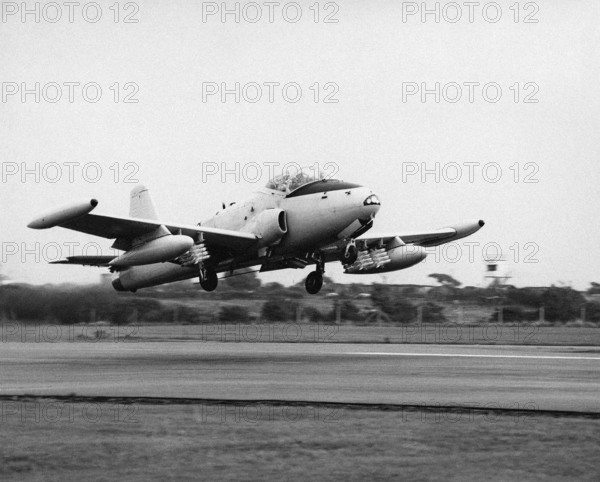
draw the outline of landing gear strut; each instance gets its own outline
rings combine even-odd
[[[215,290],[218,284],[218,279],[217,275],[215,271],[209,268],[200,268],[199,281],[201,286],[205,291],[210,292]]]
[[[355,263],[358,257],[358,250],[356,247],[354,240],[352,240],[345,248],[341,255],[341,261],[343,265],[351,265]]]
[[[305,284],[306,291],[310,294],[317,294],[321,289],[323,284],[323,280],[324,264],[320,258],[317,262],[317,266],[316,270],[312,272],[308,275],[306,279]]]

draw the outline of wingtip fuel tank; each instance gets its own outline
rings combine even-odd
[[[45,229],[67,223],[67,222],[89,213],[98,205],[98,201],[95,198],[87,201],[71,204],[54,209],[38,217],[30,222],[27,226],[33,229]]]

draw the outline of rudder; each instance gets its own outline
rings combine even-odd
[[[149,189],[142,185],[135,187],[131,192],[129,217],[153,220],[157,220],[158,216],[153,202],[150,196]]]

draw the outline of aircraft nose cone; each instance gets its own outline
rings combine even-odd
[[[366,211],[371,215],[375,215],[379,211],[381,204],[380,200],[376,194],[369,194],[363,202],[363,205]]]

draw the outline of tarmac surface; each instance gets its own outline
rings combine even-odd
[[[600,413],[600,349],[593,347],[419,345],[295,343],[145,342],[30,343],[10,342],[0,345],[0,396],[21,396],[148,397],[251,401],[260,400],[398,405],[477,407],[482,408]]]

